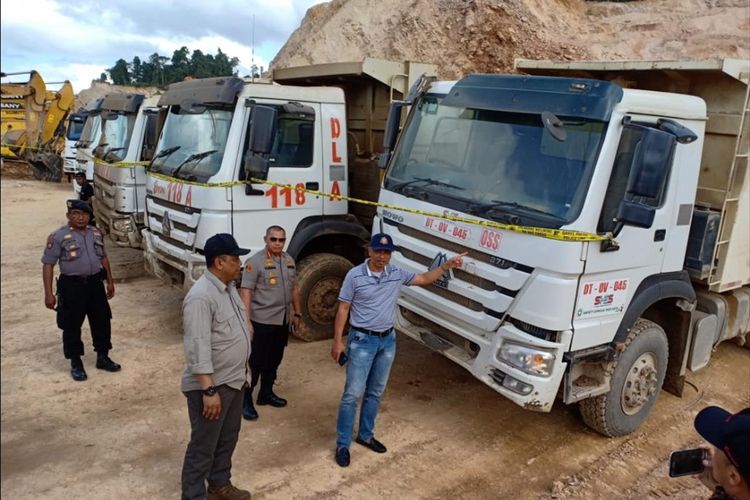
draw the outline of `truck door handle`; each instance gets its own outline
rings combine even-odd
[[[666,233],[666,229],[660,229],[655,231],[654,236],[654,241],[657,242],[664,241],[665,239]]]
[[[306,182],[305,185],[305,189],[312,190],[318,190],[319,188],[319,183],[317,182]]]

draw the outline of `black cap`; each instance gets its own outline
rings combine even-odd
[[[374,250],[384,250],[392,252],[398,250],[397,246],[393,244],[393,241],[390,235],[383,233],[378,233],[373,235],[370,243],[370,247]]]
[[[219,233],[207,239],[204,249],[204,254],[206,258],[206,262],[210,265],[214,258],[223,255],[228,255],[239,256],[248,254],[251,250],[245,249],[239,247],[235,239],[231,234],[225,233]]]
[[[727,457],[746,481],[750,483],[750,407],[734,414],[716,406],[709,406],[700,411],[697,415],[694,422],[695,429],[701,436],[718,449],[722,450]]]
[[[80,210],[87,212],[90,216],[93,215],[93,211],[91,205],[85,201],[74,199],[70,200],[67,200],[66,205],[67,203],[67,208],[68,212],[75,209]]]
[[[86,178],[86,176],[85,172],[81,171],[79,171],[74,174],[74,177],[81,177]]]

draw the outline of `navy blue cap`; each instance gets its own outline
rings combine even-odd
[[[68,212],[75,209],[84,211],[88,213],[89,215],[93,215],[93,211],[91,205],[85,201],[75,199],[71,199],[66,201]]]
[[[383,250],[392,252],[398,250],[397,246],[393,244],[393,241],[390,235],[383,233],[378,233],[373,235],[369,246],[374,250]]]
[[[732,414],[718,406],[709,406],[700,411],[696,416],[694,423],[696,431],[711,444],[724,452],[728,459],[736,468],[746,481],[750,483],[750,408],[746,408],[738,413]]]
[[[218,233],[207,240],[204,248],[204,252],[207,262],[211,262],[216,257],[223,255],[228,255],[239,256],[248,254],[251,250],[245,249],[239,247],[235,239],[231,234],[225,233]]]
[[[85,172],[81,171],[79,171],[74,174],[74,177],[81,177],[86,178],[86,176]]]

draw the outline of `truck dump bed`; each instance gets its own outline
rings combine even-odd
[[[276,69],[272,71],[272,80],[281,84],[307,86],[336,86],[343,89],[346,97],[347,128],[348,132],[347,144],[349,172],[348,172],[350,196],[377,202],[381,178],[376,159],[383,147],[383,137],[391,101],[395,99],[402,99],[407,93],[411,85],[423,74],[434,75],[437,69],[436,65],[411,62],[398,62],[368,58],[361,61],[324,64]],[[371,226],[375,208],[367,205],[351,204],[348,209],[367,227]]]
[[[603,62],[597,61],[573,62],[535,61],[518,59],[515,66],[519,72],[535,75],[595,78],[614,82],[623,87],[688,94],[700,97],[706,101],[708,118],[691,232],[691,242],[688,247],[687,268],[694,280],[703,283],[712,291],[721,292],[738,288],[750,282],[750,176],[748,172],[748,152],[750,148],[750,126],[748,94],[750,75],[750,60],[726,59],[642,62]]]

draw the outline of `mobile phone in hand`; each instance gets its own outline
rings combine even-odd
[[[688,475],[694,475],[702,473],[704,469],[703,460],[706,455],[706,451],[702,448],[681,450],[672,452],[670,456],[669,473],[669,477],[678,477]]]
[[[339,357],[338,360],[338,362],[340,366],[344,366],[347,362],[348,361],[348,357],[346,353],[344,352],[342,352]]]

